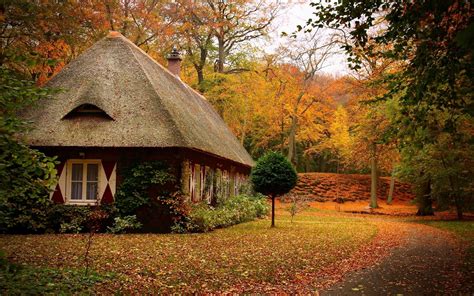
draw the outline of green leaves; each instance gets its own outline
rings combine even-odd
[[[144,205],[150,204],[150,198],[148,190],[155,186],[160,187],[160,194],[166,194],[163,189],[164,186],[175,182],[175,177],[171,174],[167,165],[161,162],[144,162],[131,167],[125,173],[125,177],[116,194],[116,206],[121,215],[135,215],[137,209]]]
[[[47,156],[39,151],[32,149],[22,142],[21,134],[29,127],[27,123],[16,114],[24,108],[33,104],[39,100],[48,98],[53,91],[36,87],[32,81],[21,80],[15,73],[0,66],[0,181],[0,221],[0,232],[12,231],[17,232],[35,232],[44,230],[45,226],[42,222],[45,218],[44,207],[49,199],[48,192],[53,189],[56,182],[55,158]]]
[[[13,264],[7,261],[3,252],[0,255],[0,277],[2,280],[0,283],[0,290],[2,294],[13,295],[39,295],[50,294],[63,295],[79,293],[80,294],[90,294],[94,285],[112,277],[108,275],[101,275],[94,272],[88,275],[84,275],[84,271],[76,269],[63,269],[39,267],[35,267]]]
[[[251,179],[254,185],[254,189],[262,194],[276,196],[284,194],[288,192],[296,185],[297,177],[296,171],[288,160],[284,156],[279,153],[273,152],[269,152],[258,160],[256,165],[253,169],[251,175]]]
[[[266,215],[269,209],[266,199],[262,196],[252,196],[240,195],[230,197],[215,208],[210,207],[205,203],[194,205],[189,216],[189,222],[185,225],[186,229],[176,228],[174,232],[206,232],[211,231],[217,228],[222,228],[260,218]]]

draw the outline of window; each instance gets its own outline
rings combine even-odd
[[[214,187],[214,169],[211,168],[206,166],[205,168],[204,166],[203,189],[203,196],[206,200],[208,204],[211,204],[212,202]]]
[[[68,165],[67,176],[69,188],[67,191],[68,195],[66,199],[68,203],[85,204],[97,203],[98,199],[99,177],[99,171],[101,163],[100,160],[69,160]]]
[[[199,164],[195,164],[194,169],[194,187],[195,185],[194,192],[194,197],[193,201],[196,202],[202,201],[201,200],[201,184],[202,186],[201,179],[201,167]]]
[[[112,120],[114,119],[110,116],[103,110],[96,106],[92,104],[83,104],[75,108],[67,114],[65,115],[63,119],[74,119],[87,117],[91,118],[95,118],[105,120]]]

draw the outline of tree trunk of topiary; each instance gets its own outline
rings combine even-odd
[[[271,197],[272,201],[272,218],[271,227],[275,227],[275,196],[272,195]]]

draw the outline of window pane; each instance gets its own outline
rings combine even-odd
[[[82,181],[83,179],[83,164],[72,164],[72,173],[71,180],[74,181]]]
[[[86,199],[90,200],[94,200],[97,199],[98,179],[98,164],[88,164],[87,167],[87,184],[86,189],[87,187],[86,195]]]
[[[87,181],[97,181],[98,179],[98,164],[88,164],[87,167]]]
[[[97,190],[98,186],[97,182],[87,182],[87,199],[90,200],[96,200],[97,198]]]
[[[71,199],[75,200],[79,200],[82,199],[82,182],[71,182]]]

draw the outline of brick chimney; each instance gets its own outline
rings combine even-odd
[[[181,58],[179,51],[175,48],[174,47],[170,54],[169,53],[167,57],[168,63],[168,70],[176,76],[179,77],[180,75],[180,68],[182,59]]]

